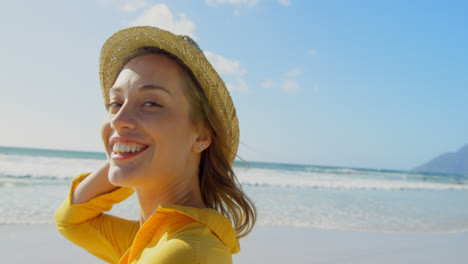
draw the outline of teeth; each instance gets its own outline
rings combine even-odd
[[[145,146],[133,143],[126,143],[116,142],[113,147],[113,152],[118,153],[125,153],[132,152],[130,153],[138,152]]]
[[[119,151],[119,147],[120,145],[118,141],[113,147],[113,151],[116,152],[118,152]]]

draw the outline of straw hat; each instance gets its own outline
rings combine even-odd
[[[229,148],[225,154],[232,166],[235,159],[238,148],[239,140],[239,129],[236,111],[229,93],[224,82],[204,55],[194,40],[187,36],[183,35],[175,35],[170,32],[155,27],[145,26],[138,26],[124,29],[115,33],[106,41],[101,50],[99,65],[100,82],[105,104],[107,106],[109,102],[109,97],[108,92],[114,83],[128,58],[137,50],[144,47],[154,47],[165,51],[174,55],[180,59],[194,75],[203,89],[207,97],[209,102],[222,122],[230,141]]]

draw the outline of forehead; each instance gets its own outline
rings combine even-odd
[[[161,54],[147,54],[145,55],[138,56],[132,59],[123,67],[110,91],[132,88],[136,86],[147,86],[149,85],[165,87],[169,90],[173,90],[179,88],[183,78],[181,67],[173,59]]]

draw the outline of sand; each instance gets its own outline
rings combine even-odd
[[[422,234],[373,232],[317,229],[308,227],[270,227],[258,226],[251,235],[241,240],[241,252],[233,257],[234,263],[285,263],[289,264],[298,263],[420,263],[426,264],[437,263],[468,263],[468,232],[448,234]],[[69,264],[86,263],[104,263],[71,243],[61,236],[52,224],[42,224],[40,225],[6,225],[0,226],[0,250],[2,257],[2,263],[65,263]]]

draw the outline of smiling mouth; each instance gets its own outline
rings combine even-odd
[[[124,141],[116,141],[112,147],[111,159],[116,160],[125,160],[133,157],[140,154],[141,153],[147,149],[148,147],[147,145],[139,144],[134,142]]]
[[[140,144],[131,142],[117,142],[112,146],[113,153],[120,154],[124,154],[140,152],[148,147],[145,145]]]

